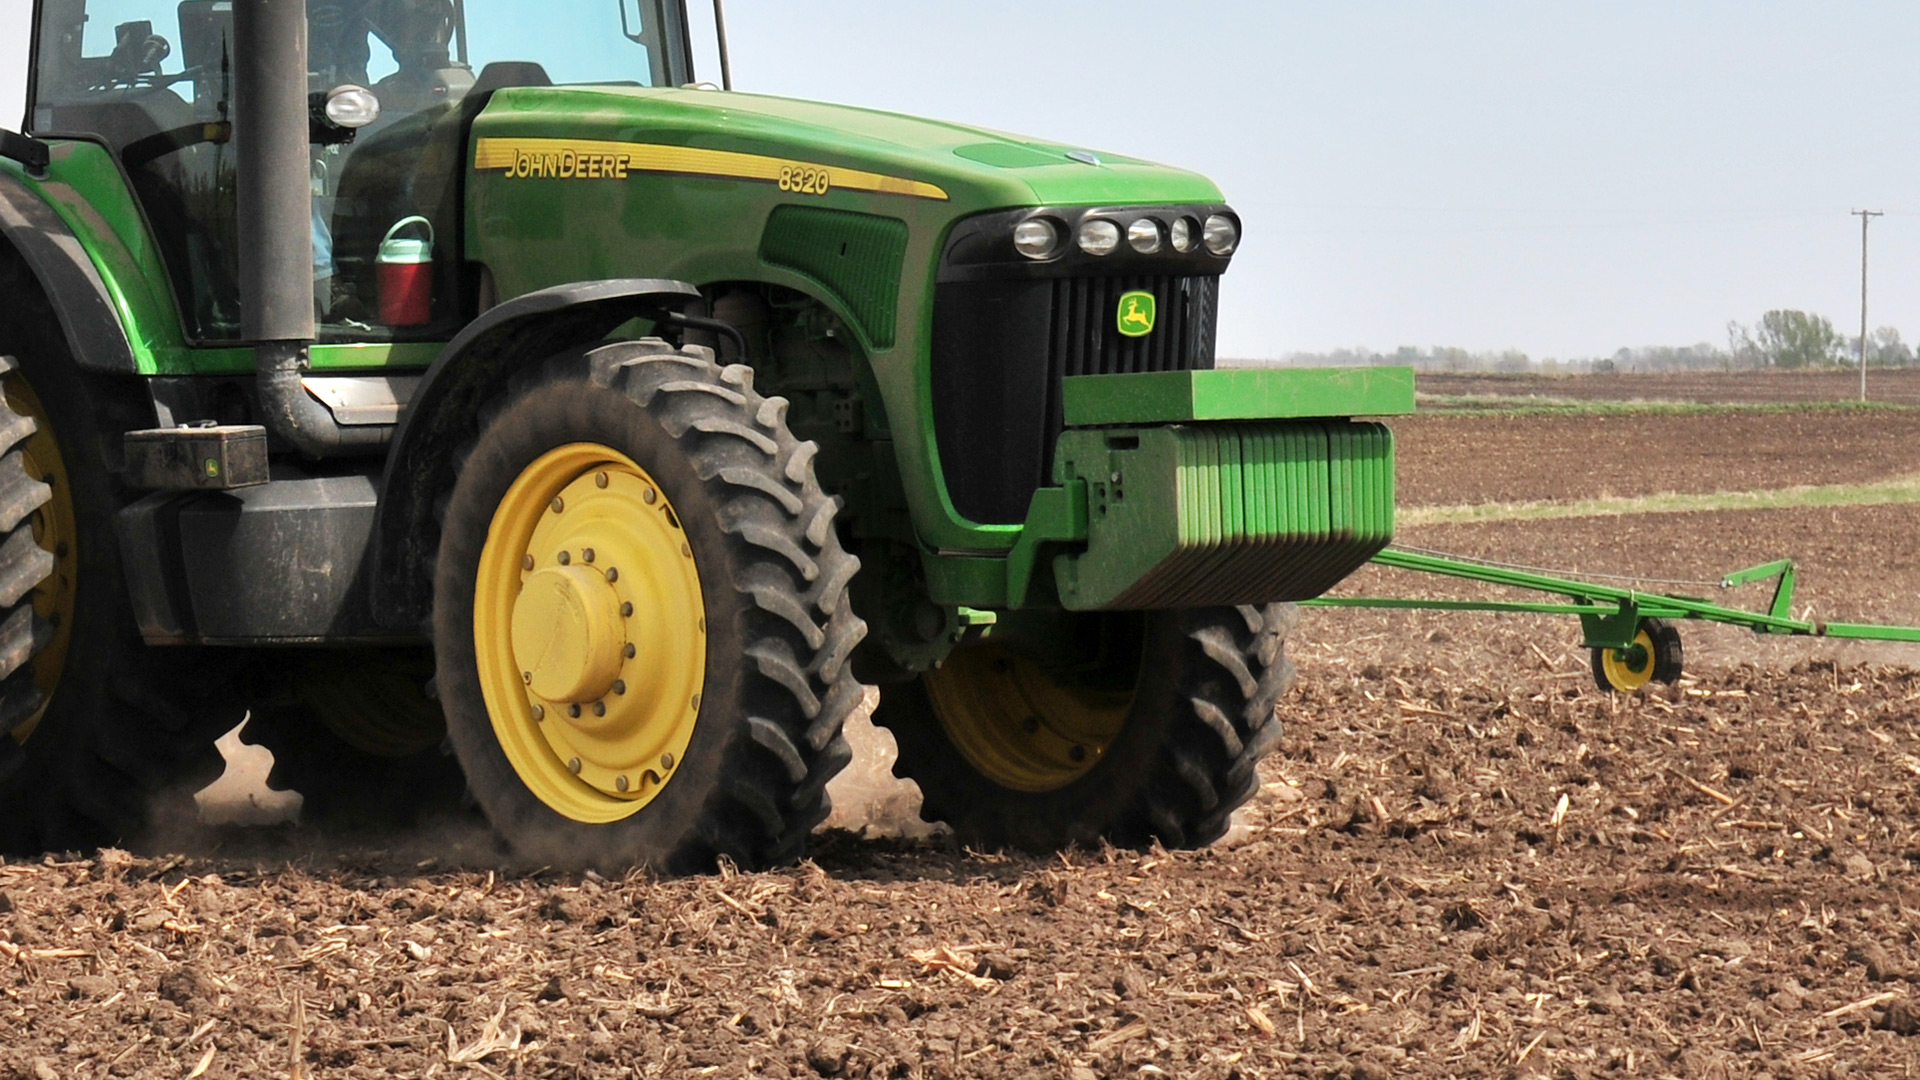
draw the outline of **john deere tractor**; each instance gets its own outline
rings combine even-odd
[[[866,110],[750,95],[698,82],[684,0],[37,0],[24,133],[0,135],[0,849],[63,848],[128,839],[220,768],[213,740],[242,721],[314,817],[382,823],[471,797],[507,844],[543,861],[695,870],[793,860],[828,812],[827,783],[851,757],[841,727],[870,690],[931,817],[972,845],[1045,849],[1076,843],[1202,845],[1220,836],[1278,738],[1292,600],[1317,596],[1383,548],[1392,530],[1392,446],[1375,417],[1412,408],[1410,372],[1214,370],[1219,284],[1241,240],[1241,220],[1206,178],[1115,154]]]

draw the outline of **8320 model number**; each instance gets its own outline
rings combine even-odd
[[[831,183],[828,170],[810,166],[783,166],[779,172],[778,185],[781,191],[814,195],[826,195],[830,189]]]

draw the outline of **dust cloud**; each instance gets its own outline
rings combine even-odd
[[[878,701],[878,691],[870,688],[862,704],[846,722],[846,735],[853,750],[854,760],[828,787],[834,810],[821,828],[845,830],[861,836],[919,838],[931,835],[941,828],[920,820],[921,795],[916,785],[891,774],[898,753],[891,733],[872,724],[870,716]],[[272,790],[266,783],[274,759],[266,748],[242,743],[237,726],[216,743],[227,764],[222,776],[195,795],[201,825],[216,827],[281,827],[297,824],[303,799],[297,792]]]

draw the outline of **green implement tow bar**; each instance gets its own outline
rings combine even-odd
[[[1723,590],[1771,579],[1776,581],[1773,599],[1765,613],[1731,607],[1692,597],[1648,592],[1569,579],[1526,569],[1443,554],[1388,547],[1370,561],[1385,567],[1440,575],[1565,596],[1569,603],[1446,600],[1372,597],[1325,597],[1303,602],[1310,606],[1536,613],[1578,616],[1582,624],[1586,647],[1598,649],[1631,649],[1645,620],[1693,619],[1743,626],[1757,633],[1920,643],[1920,627],[1803,620],[1790,617],[1790,607],[1795,578],[1793,561],[1779,560],[1727,574],[1718,583]]]

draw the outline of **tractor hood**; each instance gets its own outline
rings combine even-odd
[[[1223,196],[1209,180],[1196,174],[1132,158],[961,125],[872,110],[734,92],[616,87],[560,87],[502,90],[493,97],[476,128],[476,137],[508,141],[543,138],[576,142],[594,141],[717,152],[742,170],[754,167],[750,157],[830,169],[826,183],[833,185],[833,170],[882,178],[875,191],[903,188],[924,196],[941,195],[959,211],[1031,205],[1113,205],[1133,203],[1219,203]],[[484,169],[489,162],[483,148],[475,164]]]

